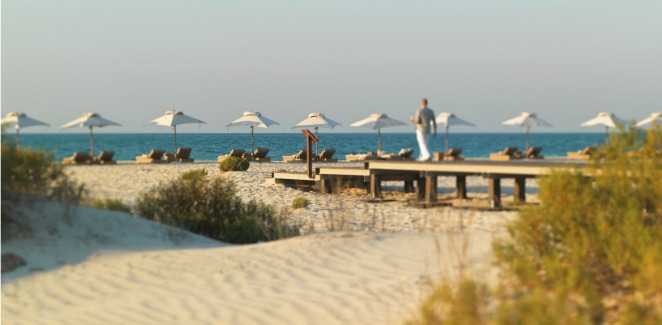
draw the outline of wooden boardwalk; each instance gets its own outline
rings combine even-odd
[[[404,181],[404,192],[416,192],[420,201],[427,205],[434,205],[437,200],[437,183],[438,177],[455,177],[456,190],[455,194],[457,198],[463,199],[467,198],[466,182],[467,176],[478,176],[488,178],[489,203],[491,207],[498,208],[502,207],[501,196],[501,179],[514,179],[514,191],[515,201],[526,202],[526,179],[547,175],[555,170],[582,168],[586,163],[581,161],[541,160],[498,161],[481,160],[461,161],[424,162],[408,161],[377,161],[366,162],[363,168],[359,167],[316,167],[313,177],[308,177],[306,173],[273,172],[274,182],[287,184],[312,186],[322,193],[331,193],[335,190],[342,188],[355,187],[364,188],[376,199],[381,198],[382,194],[381,181]]]

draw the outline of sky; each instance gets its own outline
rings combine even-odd
[[[474,128],[457,128],[454,132],[518,132],[516,128],[500,124],[523,111],[534,112],[555,127],[540,132],[601,132],[599,128],[582,129],[579,124],[606,110],[623,118],[640,120],[662,109],[662,1],[614,1],[460,0],[433,1],[357,0],[319,1],[216,0],[2,0],[2,107],[2,116],[18,110],[52,125],[21,131],[46,132],[87,132],[83,130],[60,131],[59,126],[87,112],[95,112],[123,126],[103,128],[100,132],[172,132],[168,127],[142,126],[171,108],[208,122],[204,125],[182,125],[177,132],[228,132],[225,125],[249,110],[256,110],[281,124],[258,132],[301,132],[290,128],[312,112],[321,112],[344,125],[328,132],[370,132],[348,125],[378,111],[398,120],[407,120],[425,96],[435,113],[451,112],[478,125]],[[387,132],[414,132],[411,126],[383,130]],[[230,132],[245,132],[244,128],[230,128]]]

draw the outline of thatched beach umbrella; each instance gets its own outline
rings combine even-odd
[[[608,142],[609,132],[609,127],[613,128],[617,127],[617,123],[624,124],[628,123],[623,119],[616,117],[613,113],[607,112],[600,112],[597,117],[596,117],[581,124],[582,127],[594,126],[601,125],[605,127],[606,135],[605,142]]]
[[[227,125],[227,127],[236,126],[249,126],[251,129],[251,140],[252,138],[251,147],[251,154],[254,150],[254,127],[267,128],[272,125],[280,125],[276,122],[263,116],[257,111],[248,111],[244,112],[243,116]]]
[[[396,126],[407,125],[406,123],[393,119],[387,116],[387,114],[381,113],[374,113],[366,118],[351,124],[351,126],[356,127],[364,127],[379,131],[378,132],[378,152],[381,152],[381,128],[388,127]]]
[[[95,113],[88,112],[83,114],[82,116],[72,121],[61,126],[61,129],[76,127],[76,126],[81,128],[85,127],[89,128],[90,134],[90,155],[94,157],[94,149],[93,128],[95,127],[99,128],[107,126],[122,126],[119,124],[114,122],[107,119],[101,117],[99,114]]]
[[[552,127],[552,125],[545,121],[537,117],[536,113],[522,112],[519,116],[505,121],[501,124],[508,125],[512,125],[522,127],[526,127],[526,135],[525,150],[528,150],[529,146],[529,138],[530,128],[536,126]]]
[[[438,114],[436,118],[436,123],[441,124],[445,126],[445,152],[447,152],[449,148],[449,127],[452,126],[475,126],[475,125],[465,120],[458,118],[454,113],[448,112],[443,112]]]
[[[20,137],[19,132],[21,128],[29,127],[34,126],[49,126],[49,124],[45,123],[29,117],[24,113],[14,112],[10,112],[1,121],[2,125],[14,126],[16,130],[16,144],[20,149]]]
[[[301,128],[314,127],[315,133],[316,138],[318,138],[318,128],[322,127],[323,128],[330,128],[332,129],[342,124],[337,122],[330,119],[323,114],[318,112],[309,113],[308,117],[291,128]],[[316,142],[316,154],[318,154],[318,146]]]
[[[206,124],[206,122],[197,119],[186,115],[183,112],[175,110],[169,110],[164,113],[164,115],[156,119],[146,123],[143,125],[152,125],[169,126],[173,127],[174,133],[174,150],[177,151],[177,143],[176,136],[177,138],[177,133],[176,129],[177,125],[194,123],[201,124]]]

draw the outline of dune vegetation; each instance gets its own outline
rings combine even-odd
[[[644,133],[631,126],[629,132],[622,128],[600,150],[583,172],[558,172],[540,180],[540,205],[523,208],[518,219],[508,225],[509,236],[494,243],[496,261],[503,275],[495,288],[489,288],[474,279],[466,277],[456,285],[443,282],[433,289],[432,295],[422,304],[412,324],[656,324],[662,323],[662,221],[662,131],[658,126]]]

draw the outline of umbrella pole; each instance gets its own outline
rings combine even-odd
[[[316,155],[318,155],[318,144],[319,140],[318,133],[318,127],[315,127],[316,137],[318,141],[315,142],[316,148]]]
[[[174,152],[176,152],[177,148],[177,143],[176,139],[177,135],[176,130],[176,126],[177,125],[173,126],[174,132]]]
[[[255,152],[254,151],[254,126],[250,126],[251,130],[251,136],[252,140],[251,145],[251,153]]]
[[[381,146],[381,134],[380,130],[382,129],[378,128],[378,151],[377,149],[378,154],[381,154],[382,151]]]
[[[529,146],[529,136],[530,128],[531,127],[527,126],[526,133],[526,139],[525,146],[525,150],[528,150]]]
[[[20,149],[20,145],[19,130],[20,130],[17,126],[16,131],[16,145],[18,149]]]
[[[605,126],[606,133],[605,134],[605,144],[608,144],[609,142],[609,127],[607,126]]]
[[[90,133],[90,153],[91,157],[94,157],[94,147],[93,134],[93,130],[92,126],[89,127]]]
[[[445,153],[447,153],[449,149],[449,127],[447,123],[445,130]]]

